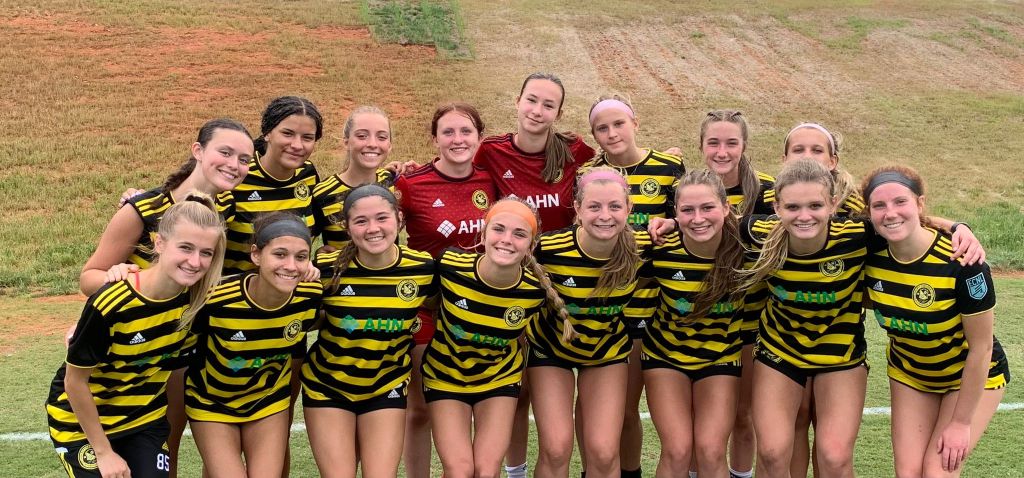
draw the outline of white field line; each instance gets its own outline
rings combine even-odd
[[[45,433],[29,432],[15,432],[0,434],[0,441],[14,442],[35,441],[42,441],[49,440],[49,435]],[[891,412],[890,407],[869,407],[864,409],[863,415],[867,416],[882,415],[888,416]],[[1024,402],[1020,403],[1002,403],[998,406],[997,411],[1002,412],[1024,410]],[[291,426],[291,432],[303,432],[306,428],[304,423],[296,423]],[[650,414],[647,412],[641,412],[640,417],[644,420],[650,420]],[[185,435],[191,436],[191,430],[186,429]],[[529,420],[533,420],[532,414]]]

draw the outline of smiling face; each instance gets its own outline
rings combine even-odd
[[[868,202],[871,220],[876,232],[891,243],[897,243],[908,239],[921,229],[921,218],[924,206],[923,197],[916,196],[907,186],[896,183],[885,183],[872,190]]]
[[[470,117],[458,111],[451,111],[438,118],[436,133],[434,137],[434,143],[437,148],[439,158],[444,162],[461,165],[471,162],[480,144],[480,133]]]
[[[701,150],[707,167],[717,174],[727,186],[739,183],[739,163],[745,148],[741,128],[738,124],[726,121],[717,121],[709,124],[705,131],[701,146]]]
[[[835,169],[838,163],[838,157],[833,154],[828,137],[822,132],[814,128],[804,127],[791,132],[787,140],[786,150],[783,162],[806,158],[811,159],[826,167],[830,171]]]
[[[304,115],[294,114],[287,117],[275,126],[265,137],[267,144],[266,158],[275,158],[281,170],[292,171],[300,168],[313,152],[316,144],[316,124],[313,118]],[[278,169],[271,166],[264,164],[273,169]]]
[[[354,244],[357,248],[360,259],[364,262],[369,262],[365,258],[379,256],[390,251],[398,236],[400,218],[394,206],[387,200],[381,196],[371,195],[357,200],[349,208],[347,212],[347,229]]]
[[[158,269],[176,283],[184,287],[188,287],[200,281],[209,269],[222,233],[218,228],[209,227],[204,228],[186,221],[181,221],[175,227],[173,232],[166,237],[158,234],[154,243],[154,248],[159,258],[157,264]]]
[[[304,239],[291,236],[281,236],[271,240],[261,250],[252,245],[251,258],[253,263],[259,267],[259,277],[260,281],[283,293],[289,293],[294,290],[310,265],[310,247]]]
[[[694,184],[683,187],[676,196],[676,214],[681,230],[685,236],[694,241],[702,243],[710,241],[720,237],[725,221],[726,215],[731,213],[728,204],[724,203],[713,188],[704,184]]]
[[[775,210],[780,219],[781,225],[787,229],[792,240],[809,242],[814,241],[820,241],[827,237],[829,225],[829,220],[834,210],[834,200],[829,194],[825,185],[813,182],[797,182],[786,186],[778,193],[775,204]]]
[[[520,133],[535,135],[547,134],[548,130],[560,116],[563,96],[561,87],[552,81],[545,79],[533,79],[526,82],[520,96],[516,99],[518,129]]]
[[[350,167],[355,167],[365,171],[376,171],[387,158],[392,148],[390,124],[388,118],[376,113],[366,112],[355,115],[352,119],[352,126],[350,134],[344,141],[350,162]]]
[[[486,225],[482,239],[487,259],[498,266],[505,267],[520,264],[524,257],[530,252],[533,245],[533,233],[530,226],[525,219],[513,213],[501,212],[494,215]]]
[[[595,181],[584,186],[582,193],[581,200],[575,204],[577,219],[585,233],[590,237],[599,241],[608,241],[615,240],[617,236],[626,226],[631,204],[627,193],[621,185],[608,181]]]
[[[201,172],[206,182],[219,192],[232,190],[242,182],[249,170],[249,162],[253,155],[253,143],[249,136],[243,132],[219,127],[213,134],[205,146],[198,142],[192,145],[192,155],[198,163]]]
[[[595,140],[604,151],[613,156],[619,156],[627,153],[637,148],[636,143],[636,133],[638,125],[637,121],[626,112],[617,108],[609,108],[596,114],[592,123],[592,133]]]

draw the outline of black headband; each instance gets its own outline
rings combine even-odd
[[[290,236],[300,238],[310,245],[312,241],[310,232],[307,226],[297,217],[285,218],[276,221],[260,229],[256,234],[254,244],[261,249],[269,243],[273,239],[284,236]]]
[[[397,200],[394,195],[387,189],[376,184],[367,184],[358,187],[350,191],[345,197],[343,205],[343,211],[348,211],[357,200],[372,196],[380,196],[393,205],[397,205]]]
[[[873,177],[863,192],[864,199],[868,201],[873,190],[882,185],[888,183],[895,183],[903,185],[910,189],[913,193],[919,196],[924,194],[919,184],[900,172],[890,171],[886,171],[878,174]]]

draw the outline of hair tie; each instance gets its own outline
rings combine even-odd
[[[619,110],[625,112],[631,119],[635,119],[635,114],[631,107],[621,100],[612,98],[613,99],[606,99],[599,102],[592,108],[589,117],[589,121],[591,125],[593,125],[596,115],[607,110]]]
[[[490,208],[485,216],[485,222],[489,222],[493,216],[502,213],[510,213],[522,218],[530,226],[532,235],[536,235],[538,230],[538,226],[536,217],[533,211],[525,204],[516,200],[502,200],[497,202]]]
[[[832,133],[818,123],[800,123],[789,131],[785,139],[785,144],[789,143],[790,136],[799,129],[808,128],[817,130],[823,133],[828,140],[830,149],[830,155],[835,156],[836,154],[836,147]]]
[[[312,242],[311,234],[307,226],[298,217],[292,216],[290,217],[284,217],[262,228],[256,234],[254,244],[261,249],[274,239],[285,236],[295,237],[303,240],[310,246]]]
[[[863,198],[869,202],[871,193],[878,187],[887,183],[897,183],[905,186],[915,194],[921,196],[923,192],[919,184],[902,173],[894,171],[886,171],[875,175],[869,182],[863,193]]]
[[[628,191],[630,188],[625,177],[618,173],[608,169],[595,169],[583,174],[578,180],[577,184],[579,189],[581,190],[588,185],[596,181],[608,181],[613,182],[621,186]]]

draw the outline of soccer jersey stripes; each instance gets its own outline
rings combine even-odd
[[[128,262],[135,264],[142,268],[146,268],[150,266],[154,258],[153,249],[160,219],[169,207],[173,205],[174,201],[170,194],[162,192],[159,187],[139,194],[127,200],[126,204],[134,209],[140,217],[143,223],[143,231],[137,241],[138,245],[129,257]],[[232,191],[223,191],[215,199],[215,205],[218,212],[226,222],[233,221],[235,214],[235,205]]]
[[[775,193],[774,189],[775,177],[758,171],[756,174],[760,184],[760,194],[756,196],[756,202],[752,214],[760,214],[769,215],[774,213],[773,204],[775,200]],[[744,206],[743,204],[744,194],[741,183],[726,190],[728,200],[735,213],[742,213]]]
[[[714,258],[701,257],[687,250],[679,233],[675,232],[667,236],[664,245],[653,248],[650,261],[641,268],[640,276],[654,278],[660,287],[660,294],[657,314],[653,323],[648,325],[643,340],[643,359],[650,358],[683,370],[696,370],[709,366],[740,362],[741,336],[740,338],[742,298],[731,299],[724,297],[715,303],[705,317],[696,317],[692,315],[695,299],[703,285],[705,278],[714,267]]]
[[[212,291],[209,299],[193,325],[193,333],[199,337],[196,361],[189,369],[186,384],[186,414],[193,420],[237,423],[257,420],[285,410],[289,407],[292,358],[297,351],[300,357],[305,354],[305,334],[316,321],[323,290],[319,282],[301,282],[282,306],[268,310],[255,303],[250,294],[251,281],[257,279],[254,273],[228,278]]]
[[[234,220],[228,223],[227,238],[227,247],[224,265],[225,274],[233,274],[253,270],[257,267],[252,263],[250,256],[251,237],[253,233],[253,222],[258,214],[276,211],[287,211],[303,218],[307,226],[314,230],[318,221],[312,205],[312,191],[319,178],[316,168],[311,162],[307,161],[288,178],[280,179],[271,176],[262,166],[258,157],[254,157],[249,163],[249,171],[242,183],[232,191],[235,203],[236,213]]]
[[[562,342],[563,322],[554,311],[546,308],[529,324],[528,333],[530,346],[536,348],[531,353],[559,359],[575,364],[589,366],[624,360],[629,354],[631,347],[623,321],[623,311],[637,285],[636,277],[626,285],[609,291],[595,291],[602,267],[609,260],[590,257],[581,248],[578,241],[578,226],[572,226],[563,230],[543,234],[535,252],[535,257],[548,273],[554,287],[565,302],[574,328],[580,336],[567,345]],[[645,255],[651,246],[650,238],[646,232],[634,232],[640,253]],[[642,262],[635,265],[638,270]]]
[[[85,443],[86,436],[69,402],[64,382],[67,367],[92,368],[89,384],[104,432],[111,439],[162,419],[166,415],[167,405],[165,390],[171,371],[166,365],[177,358],[184,344],[188,329],[179,330],[179,320],[189,304],[189,295],[186,290],[172,298],[164,300],[149,299],[136,290],[126,280],[104,285],[88,300],[68,349],[66,363],[60,367],[53,379],[46,404],[50,437],[57,447],[69,447]]]
[[[435,263],[429,254],[402,246],[394,264],[381,269],[365,268],[354,258],[341,276],[337,290],[332,291],[330,284],[334,271],[333,263],[341,251],[318,255],[315,265],[322,270],[322,280],[326,288],[323,304],[327,319],[302,368],[303,393],[306,400],[329,401],[340,397],[353,402],[369,399],[402,385],[408,380],[411,370],[410,354],[417,310],[424,300],[436,294]]]
[[[874,307],[874,317],[888,335],[888,373],[890,378],[921,391],[941,393],[959,389],[968,348],[963,326],[964,316],[982,313],[994,309],[996,301],[992,278],[987,264],[965,266],[956,261],[949,261],[953,250],[949,237],[930,230],[936,236],[926,253],[912,262],[904,263],[895,259],[883,242],[873,249],[867,260],[865,285]],[[987,388],[998,388],[1006,384],[1006,356],[999,342],[994,338]]]
[[[518,339],[544,303],[545,293],[538,280],[530,271],[524,269],[520,281],[510,287],[496,288],[487,284],[480,278],[478,266],[481,254],[445,250],[439,260],[441,303],[436,331],[425,352],[422,368],[424,388],[457,393],[481,393],[521,382],[525,358]]]
[[[822,250],[808,255],[789,254],[782,267],[768,276],[766,282],[769,298],[761,317],[757,352],[762,358],[777,363],[781,361],[803,369],[823,369],[856,365],[864,360],[866,349],[863,320],[863,268],[867,253],[868,240],[874,233],[870,226],[862,221],[832,219],[830,223],[826,245]],[[769,231],[774,227],[783,227],[776,221],[758,222],[764,218],[756,216],[744,219],[741,229],[745,242],[753,242],[750,233],[758,230]]]
[[[594,151],[579,136],[568,146],[575,161],[565,166],[555,183],[546,183],[541,176],[545,162],[545,155],[543,151],[536,153],[526,153],[515,145],[513,132],[504,135],[488,137],[481,143],[473,162],[487,171],[495,182],[501,196],[516,195],[538,209],[542,231],[550,231],[564,228],[572,224],[575,214],[573,207],[573,192],[576,173],[580,166],[594,157]]]
[[[313,207],[318,221],[316,233],[322,233],[324,244],[340,249],[346,245],[350,238],[340,216],[344,199],[348,192],[360,185],[348,185],[341,179],[339,174],[335,174],[316,184],[313,188]],[[393,191],[393,187],[395,180],[394,174],[387,170],[381,169],[376,172],[375,183]]]
[[[860,194],[855,192],[851,194],[838,206],[834,216],[841,217],[849,217],[858,215],[864,210],[865,206],[864,199]]]

